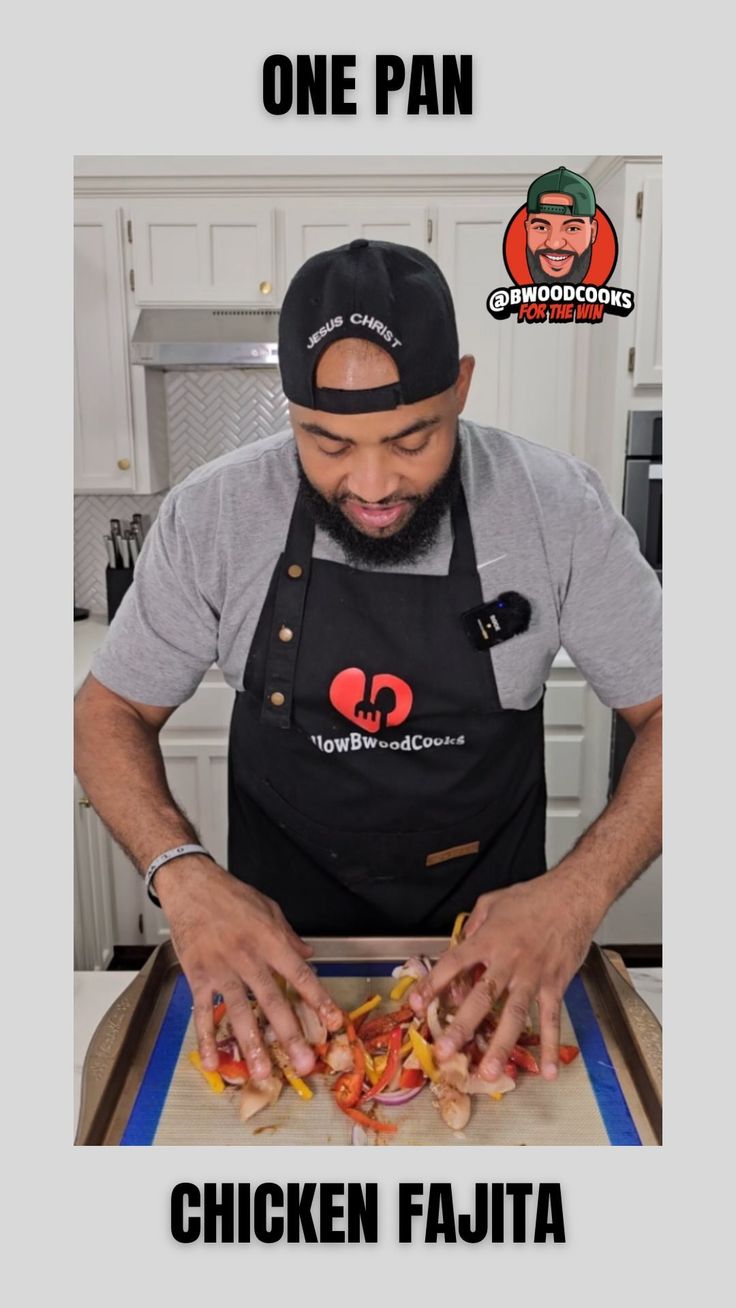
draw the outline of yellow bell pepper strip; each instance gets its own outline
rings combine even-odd
[[[353,1023],[359,1018],[376,1008],[381,1003],[382,999],[381,994],[376,994],[367,1001],[347,1014],[349,1018]]]
[[[199,1052],[195,1050],[189,1053],[189,1060],[197,1070],[199,1070],[214,1092],[219,1093],[224,1092],[225,1084],[218,1071],[207,1071],[202,1064]]]
[[[500,1101],[504,1096],[499,1092],[491,1092],[490,1096],[493,1100]]]
[[[374,1085],[378,1079],[379,1073],[373,1059],[368,1051],[364,1050],[364,1054],[366,1070],[366,1075],[371,1084]]]
[[[411,1041],[407,1039],[407,1041],[401,1046],[400,1053],[402,1059],[411,1052],[412,1048]]]
[[[434,1082],[439,1081],[439,1072],[435,1064],[432,1049],[417,1029],[412,1027],[408,1030],[413,1051],[426,1075]]]
[[[415,983],[416,979],[413,975],[406,975],[401,977],[390,992],[390,999],[394,1001],[399,1001],[410,987]]]
[[[305,1081],[297,1075],[291,1067],[287,1066],[282,1069],[284,1077],[301,1098],[307,1100],[313,1098],[313,1091]]]
[[[462,912],[457,915],[454,923],[450,939],[450,946],[453,947],[459,943],[460,938],[464,924],[469,916],[469,912]]]
[[[371,1099],[384,1090],[391,1084],[399,1068],[402,1033],[400,1026],[396,1026],[390,1034],[388,1048],[388,1052],[385,1066],[376,1083],[360,1100],[361,1104]]]

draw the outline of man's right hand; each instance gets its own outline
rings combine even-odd
[[[200,1056],[205,1069],[216,1070],[218,1063],[213,1016],[213,994],[222,994],[232,1029],[252,1077],[263,1080],[273,1068],[246,992],[246,986],[252,991],[296,1072],[304,1076],[313,1070],[316,1055],[306,1041],[296,1015],[279,986],[277,976],[283,977],[317,1013],[329,1031],[340,1030],[344,1016],[306,962],[312,950],[291,928],[278,905],[207,858],[193,854],[164,865],[156,874],[154,888],[170,924],[172,943],[192,991]]]

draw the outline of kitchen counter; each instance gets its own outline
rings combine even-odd
[[[82,1071],[86,1051],[97,1026],[115,1000],[138,975],[136,971],[115,971],[111,972],[76,972],[74,980],[75,1009],[74,1016],[74,1118],[75,1130],[79,1111]],[[662,968],[657,968],[629,969],[629,975],[637,991],[662,1023]]]

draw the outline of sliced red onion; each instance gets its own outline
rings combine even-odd
[[[216,1047],[218,1052],[235,1061],[240,1061],[242,1057],[237,1041],[233,1036],[216,1042]]]
[[[220,1075],[225,1084],[232,1086],[241,1087],[245,1085],[247,1078],[244,1076],[234,1077],[224,1074],[220,1069]]]
[[[356,1123],[351,1130],[351,1144],[360,1146],[369,1144],[367,1132],[363,1127]]]
[[[399,1106],[409,1102],[423,1091],[426,1081],[420,1085],[408,1089],[391,1092],[385,1092],[372,1096],[374,1102],[389,1106]]]
[[[439,999],[435,998],[429,1005],[426,1013],[426,1017],[433,1040],[439,1040],[443,1034],[443,1029],[439,1017]]]
[[[416,956],[412,956],[404,963],[393,969],[391,973],[392,977],[399,978],[403,976],[411,976],[418,980],[428,973],[431,967],[426,959]]]

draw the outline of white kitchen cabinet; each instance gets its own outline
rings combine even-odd
[[[175,304],[218,305],[272,305],[278,302],[274,207],[271,201],[252,197],[145,198],[127,203],[125,214],[131,225],[132,248],[129,252],[135,302],[138,306]]]
[[[285,205],[284,212],[286,277],[288,281],[307,259],[315,254],[360,238],[389,241],[428,250],[430,211],[423,201],[397,203],[396,199],[375,196],[359,198],[336,195],[312,199],[302,197]]]
[[[126,493],[136,489],[125,304],[121,208],[113,202],[78,197],[75,207],[74,246],[74,322],[75,490],[79,492],[101,491]]]
[[[75,847],[74,864],[74,957],[76,970],[105,970],[111,961],[116,938],[111,859],[112,845],[110,836],[76,780],[74,790],[75,817],[74,822]]]
[[[504,231],[517,208],[526,201],[525,191],[457,203],[440,200],[436,210],[436,245],[433,253],[450,285],[455,305],[461,353],[471,353],[477,361],[464,416],[483,424],[496,426],[547,446],[578,454],[578,438],[573,401],[576,344],[575,331],[549,325],[519,324],[514,318],[498,321],[487,312],[486,301],[492,289],[510,284],[502,256]]]
[[[637,210],[640,214],[641,225],[637,287],[636,324],[633,382],[635,388],[662,386],[662,181],[660,168],[643,176],[637,198]]]

